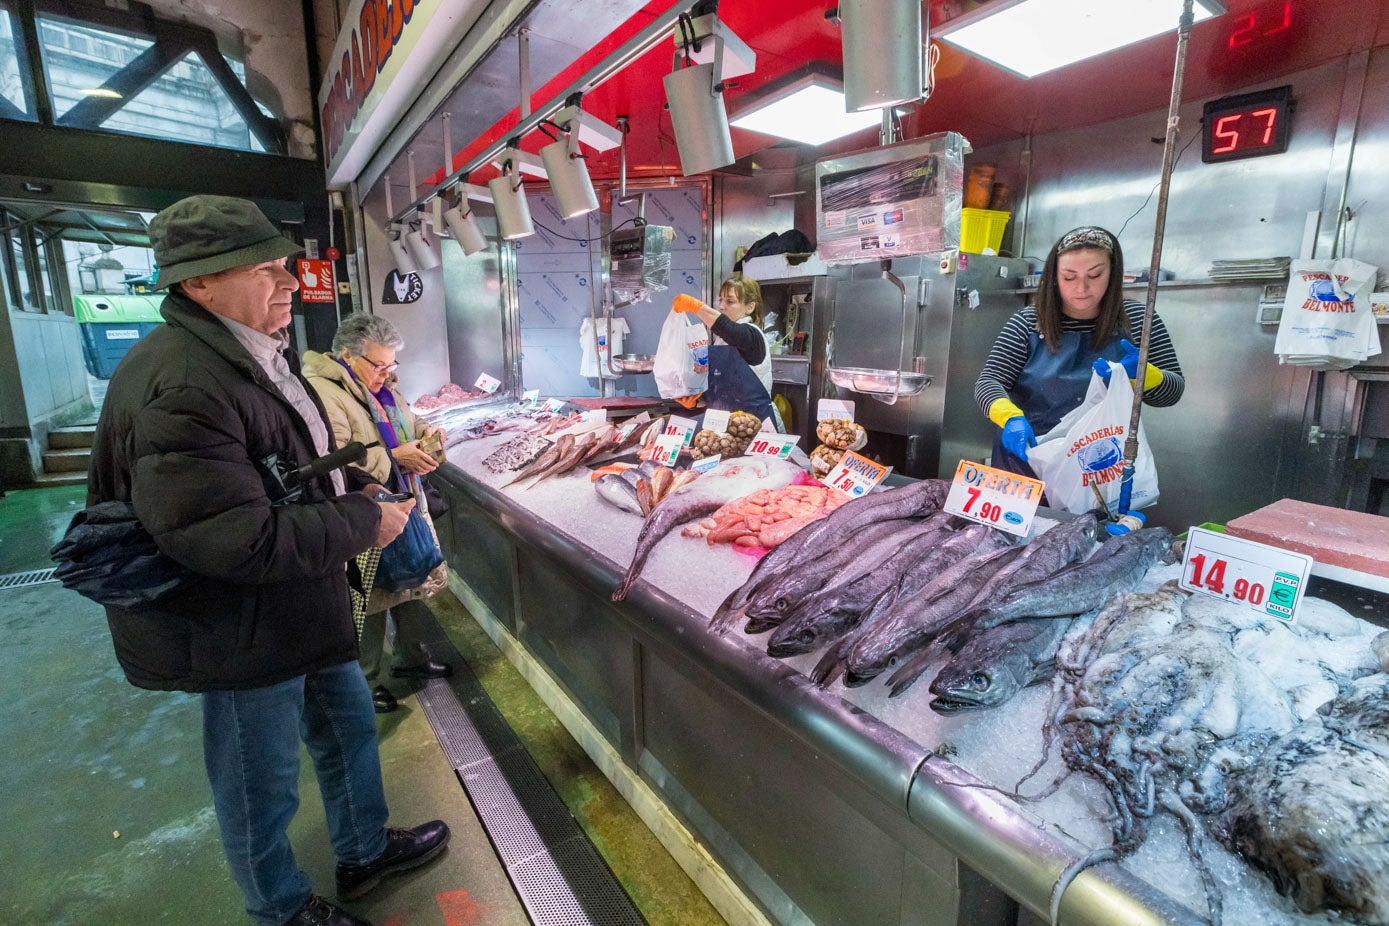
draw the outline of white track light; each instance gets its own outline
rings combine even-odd
[[[404,237],[407,249],[419,270],[429,270],[438,268],[441,264],[437,243],[427,234],[422,223],[419,227],[407,232]]]
[[[459,244],[465,255],[471,255],[486,249],[487,241],[473,213],[469,208],[465,198],[459,205],[444,211],[443,218],[445,223],[455,241]]]
[[[726,166],[735,160],[719,74],[722,67],[722,39],[716,36],[707,40],[715,43],[714,61],[680,68],[683,51],[677,48],[674,59],[674,70],[663,79],[683,174],[689,176]]]
[[[389,245],[398,275],[402,277],[418,272],[418,266],[409,251],[403,239],[403,232],[394,226],[389,238]]]
[[[875,109],[919,100],[924,95],[922,4],[913,2],[904,3],[899,0],[840,0],[839,11],[841,22],[844,96],[847,110],[851,112]]]
[[[519,161],[519,151],[513,146],[507,148],[503,160],[502,175],[488,182],[494,204],[500,235],[507,240],[514,240],[535,234],[520,174],[517,168]]]

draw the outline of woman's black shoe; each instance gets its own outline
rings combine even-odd
[[[375,712],[379,714],[388,713],[396,710],[398,706],[397,700],[391,692],[383,686],[378,685],[372,691],[372,696]]]

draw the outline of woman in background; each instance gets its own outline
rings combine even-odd
[[[994,442],[992,466],[1036,478],[1027,461],[1027,449],[1036,445],[1036,436],[1051,431],[1065,414],[1084,401],[1093,370],[1108,381],[1110,361],[1122,363],[1130,378],[1136,381],[1144,304],[1122,298],[1123,258],[1118,240],[1104,228],[1085,226],[1066,232],[1050,249],[1043,268],[1034,304],[1018,312],[1006,322],[991,350],[974,387],[974,397],[985,414],[1001,429]],[[1160,407],[1174,405],[1182,396],[1185,385],[1177,355],[1161,318],[1154,314],[1148,367],[1144,370],[1144,404]]]
[[[674,299],[674,311],[694,314],[711,330],[709,385],[704,398],[709,409],[747,412],[775,424],[779,420],[771,400],[772,383],[770,354],[762,329],[764,313],[761,288],[755,280],[734,276],[720,286],[717,309],[683,293]]]

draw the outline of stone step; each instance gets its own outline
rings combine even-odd
[[[90,463],[90,448],[48,451],[43,454],[43,467],[45,473],[67,473],[72,472],[86,474]]]
[[[33,488],[43,488],[59,486],[85,485],[87,481],[87,472],[62,472],[60,473],[44,473],[39,475],[32,485]]]
[[[96,426],[72,426],[49,430],[48,439],[50,449],[59,450],[92,448]]]

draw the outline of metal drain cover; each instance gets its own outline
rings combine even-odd
[[[57,581],[54,577],[55,567],[45,569],[4,575],[0,575],[0,590],[16,589]]]

